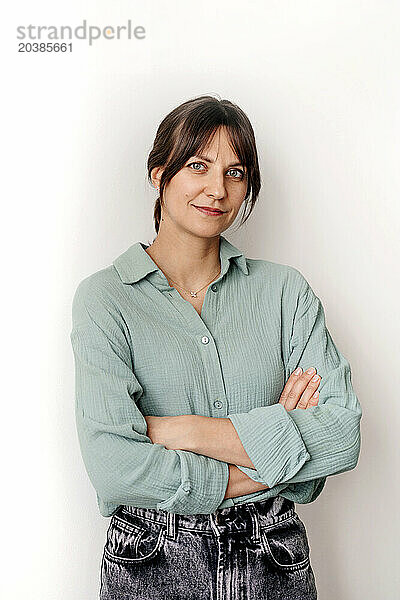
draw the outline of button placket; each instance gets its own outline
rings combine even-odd
[[[209,397],[211,412],[219,417],[228,415],[228,410],[225,391],[225,384],[223,378],[219,355],[216,346],[214,339],[207,325],[208,323],[212,323],[217,313],[216,303],[218,302],[217,294],[219,290],[219,282],[222,277],[222,273],[217,281],[210,285],[206,292],[203,303],[202,311],[201,317],[191,303],[184,299],[174,287],[169,293],[176,308],[187,321],[194,336],[198,338],[203,349],[202,354],[203,359],[208,376],[209,386]]]
[[[202,354],[206,372],[207,372],[209,384],[209,395],[210,405],[212,408],[212,413],[219,417],[225,416],[228,414],[228,410],[225,389],[225,385],[223,377],[219,354],[213,337],[208,335],[201,338],[201,342],[203,346],[203,350]]]

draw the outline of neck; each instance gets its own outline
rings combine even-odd
[[[171,279],[188,289],[196,289],[218,275],[220,269],[219,248],[219,235],[211,238],[203,238],[189,234],[173,235],[159,231],[155,241],[145,250],[169,280]]]

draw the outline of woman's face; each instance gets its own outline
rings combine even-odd
[[[164,221],[160,223],[160,230],[164,223],[168,228],[172,226],[202,237],[213,237],[223,232],[233,223],[244,200],[247,189],[247,175],[244,168],[230,146],[225,128],[220,127],[201,155],[190,157],[180,171],[174,176],[165,189],[164,194],[164,204],[161,209]],[[196,206],[220,209],[223,213],[213,214],[208,214],[197,209]],[[162,168],[153,170],[153,181],[158,183],[162,172]]]

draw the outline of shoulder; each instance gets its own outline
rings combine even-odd
[[[81,322],[87,322],[88,319],[98,321],[110,318],[115,320],[121,313],[120,309],[126,300],[126,292],[124,291],[122,283],[112,264],[95,272],[81,279],[77,285],[74,292],[72,302],[72,315],[74,324],[77,325]]]
[[[306,277],[299,268],[292,265],[261,259],[247,259],[249,270],[254,279],[254,288],[257,295],[262,294],[270,304],[271,298],[274,298],[281,311],[283,316],[287,316],[291,317],[295,314],[305,313],[313,306],[318,307],[319,300]]]
[[[284,292],[301,295],[310,287],[309,283],[303,273],[297,268],[291,265],[262,259],[247,258],[247,262],[250,272],[254,278],[266,283],[270,286],[275,286]]]

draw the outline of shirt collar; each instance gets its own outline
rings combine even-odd
[[[130,246],[127,250],[117,257],[112,263],[116,269],[123,283],[130,284],[137,282],[153,271],[157,271],[165,278],[163,273],[145,250],[149,246],[139,241]],[[242,272],[247,276],[249,272],[244,253],[233,245],[224,237],[220,234],[220,253],[221,271],[218,280],[226,273],[230,265],[230,259],[233,259]]]

